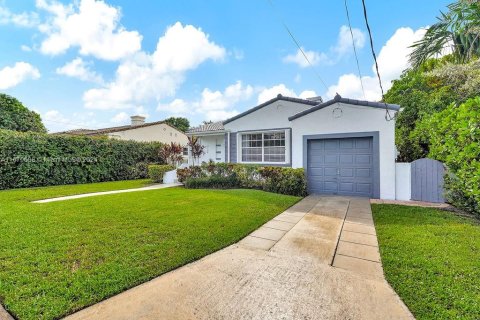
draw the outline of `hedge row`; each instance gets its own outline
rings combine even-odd
[[[307,184],[305,175],[303,169],[298,169],[279,167],[264,167],[252,165],[217,163],[210,162],[204,163],[200,166],[193,166],[183,169],[177,169],[177,173],[180,182],[184,182],[186,188],[215,188],[219,189],[236,188],[241,188],[258,189],[276,193],[300,196],[305,196],[307,193]]]
[[[162,163],[159,153],[160,143],[142,143],[131,141],[124,141],[105,138],[93,138],[74,136],[60,136],[37,133],[24,133],[6,130],[0,130],[0,189],[85,183],[147,178],[147,163]]]

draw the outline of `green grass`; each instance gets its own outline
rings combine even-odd
[[[413,313],[417,319],[480,319],[480,225],[476,219],[458,217],[452,213],[436,209],[390,205],[372,205],[373,212],[384,270],[388,281]]]
[[[94,197],[34,205],[31,200],[89,192],[128,188],[145,185],[145,181],[111,183],[0,191],[0,299],[7,310],[20,319],[47,319],[58,318],[104,299],[236,242],[261,225],[299,200],[299,198],[253,190],[191,190],[175,188]]]

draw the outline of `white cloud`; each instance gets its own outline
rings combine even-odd
[[[38,69],[30,64],[25,62],[17,62],[13,67],[7,66],[0,70],[0,89],[6,89],[14,87],[24,81],[28,79],[37,79],[40,77],[40,73]]]
[[[91,112],[86,113],[73,113],[70,117],[66,116],[61,112],[57,110],[53,109],[47,111],[44,113],[40,113],[42,120],[45,124],[49,132],[54,132],[84,128],[85,129],[99,128],[101,126],[105,127],[111,125],[107,123],[98,123],[97,116]]]
[[[265,88],[259,93],[257,101],[258,103],[259,104],[274,98],[279,94],[286,96],[292,97],[296,97],[297,96],[295,92],[291,89],[287,88],[285,84],[279,84],[269,88]]]
[[[109,5],[103,1],[91,0],[82,0],[69,5],[64,5],[54,0],[36,0],[37,8],[45,10],[52,15],[48,21],[40,26],[39,30],[46,35],[46,39],[41,43],[40,51],[45,54],[56,55],[61,54],[72,47],[78,47],[80,55],[90,55],[99,59],[115,61],[130,56],[141,49],[142,36],[136,31],[127,31],[119,22],[121,15],[120,9]]]
[[[217,45],[209,40],[209,36],[200,29],[190,25],[183,26],[180,22],[178,22],[167,29],[164,36],[159,39],[156,50],[152,56],[153,66],[157,72],[182,72],[196,68],[200,64],[209,59],[217,61],[223,59],[226,53],[225,49]]]
[[[295,54],[293,54],[287,55],[287,56],[283,58],[283,62],[286,63],[294,63],[298,65],[299,67],[304,68],[309,67],[310,65],[303,54],[299,48]],[[302,47],[302,49],[310,62],[313,66],[320,64],[320,63],[328,61],[328,56],[324,53],[314,51],[310,51],[306,50]]]
[[[157,109],[159,111],[165,111],[174,114],[179,114],[188,115],[199,114],[203,116],[205,120],[209,120],[216,121],[223,120],[238,114],[238,112],[235,108],[236,104],[242,101],[247,101],[253,96],[254,88],[249,85],[243,85],[242,81],[237,81],[236,83],[226,87],[223,91],[213,91],[207,87],[202,91],[200,99],[189,103],[181,99],[176,99],[167,104],[160,104]]]
[[[343,25],[340,29],[336,46],[332,50],[340,55],[343,55],[348,53],[353,52],[352,37],[348,26]],[[363,48],[365,44],[365,34],[361,30],[356,28],[352,28],[353,36],[356,48],[359,49]]]
[[[401,75],[402,71],[409,67],[408,57],[412,49],[408,48],[416,41],[422,38],[425,32],[423,28],[415,31],[410,28],[399,28],[381,49],[377,59],[385,93],[391,86],[392,80],[396,79]],[[372,75],[362,77],[363,84],[365,89],[365,97],[363,95],[361,87],[360,78],[354,74],[347,74],[340,76],[337,84],[330,86],[326,94],[326,98],[333,98],[337,92],[344,97],[361,99],[366,98],[368,100],[381,100],[381,93],[376,75],[375,64],[372,67]]]
[[[306,90],[302,92],[301,92],[299,96],[298,97],[303,99],[312,98],[317,96],[316,92],[312,90]]]
[[[26,45],[21,45],[21,50],[27,52],[31,52],[32,50],[32,48]]]
[[[186,115],[191,113],[193,111],[188,108],[188,104],[185,100],[176,98],[178,99],[175,99],[171,102],[167,104],[159,104],[157,107],[157,111],[162,111],[166,112],[170,114],[179,115]]]
[[[121,112],[117,114],[110,120],[114,123],[123,123],[127,122],[130,118],[130,116],[125,112]]]
[[[243,50],[242,50],[235,48],[228,54],[233,55],[233,57],[237,60],[243,60],[244,58],[244,54]]]
[[[416,41],[420,40],[424,35],[426,31],[424,28],[419,29],[415,31],[410,28],[399,28],[382,48],[378,56],[378,62],[382,78],[388,83],[399,76],[401,72],[410,66],[408,60],[409,60],[409,56],[412,51],[411,45]],[[374,66],[372,66],[372,71],[375,71]]]
[[[27,27],[27,28],[36,26],[39,23],[38,14],[34,12],[23,12],[19,14],[13,13],[6,7],[0,6],[0,25],[9,25],[9,24],[21,27]]]
[[[168,27],[164,35],[159,38],[155,52],[151,55],[144,52],[140,52],[122,62],[117,69],[115,79],[102,87],[89,90],[84,93],[83,99],[86,107],[94,109],[113,109],[130,108],[141,103],[153,100],[159,101],[160,99],[174,95],[177,89],[183,82],[187,71],[194,69],[207,60],[220,61],[224,59],[226,52],[224,48],[209,40],[209,36],[200,29],[190,25],[183,26],[179,21],[172,26]]]
[[[102,77],[95,72],[90,69],[89,63],[84,62],[82,58],[77,58],[67,63],[61,67],[56,69],[56,73],[70,77],[77,78],[83,81],[87,81],[99,83],[103,83]]]
[[[265,88],[261,90],[258,96],[257,102],[260,104],[274,98],[279,94],[289,97],[298,97],[304,99],[317,96],[316,92],[312,90],[306,90],[297,95],[294,90],[289,88],[284,84],[279,84],[269,88]]]
[[[302,46],[302,48],[310,63],[314,66],[321,64],[328,65],[334,64],[340,60],[345,55],[352,51],[352,40],[349,28],[346,26],[341,26],[338,36],[337,42],[334,46],[330,48],[328,53],[305,50]],[[283,63],[294,63],[303,68],[309,67],[310,65],[301,51],[298,49],[295,54],[288,55],[283,58]],[[352,28],[352,32],[354,37],[354,41],[357,49],[363,48],[365,44],[365,34],[360,29]]]

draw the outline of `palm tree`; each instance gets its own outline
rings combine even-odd
[[[417,68],[429,58],[433,58],[447,51],[451,50],[453,60],[457,63],[464,63],[476,57],[480,57],[480,2],[472,0],[460,0],[456,2],[448,5],[449,12],[438,17],[438,22],[428,28],[423,38],[412,45],[413,50],[410,56],[410,62],[413,67]]]

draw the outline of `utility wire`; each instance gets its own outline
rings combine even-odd
[[[350,19],[349,11],[348,7],[347,0],[344,1],[345,5],[346,14],[350,31],[352,42],[354,53],[356,61],[357,68],[361,85],[362,90],[364,98],[366,101],[366,96],[363,83],[362,75],[359,64],[355,42]]]
[[[362,0],[363,9],[365,21],[369,36],[371,50],[375,64],[376,72],[379,83],[380,88],[381,90],[382,100],[385,104],[385,108],[386,112],[385,119],[388,121],[395,119],[390,114],[388,107],[385,101],[384,92],[384,91],[380,74],[378,65],[377,58],[374,48],[372,35],[370,27],[368,20],[367,11],[365,3],[365,0]]]
[[[325,88],[328,92],[328,88],[326,84],[311,62],[310,61],[300,44],[295,37],[285,22],[282,18],[275,6],[272,0],[268,0],[269,3],[275,12],[278,18],[289,35],[295,44],[301,52],[303,56],[306,60],[307,62],[310,66],[312,70]]]

